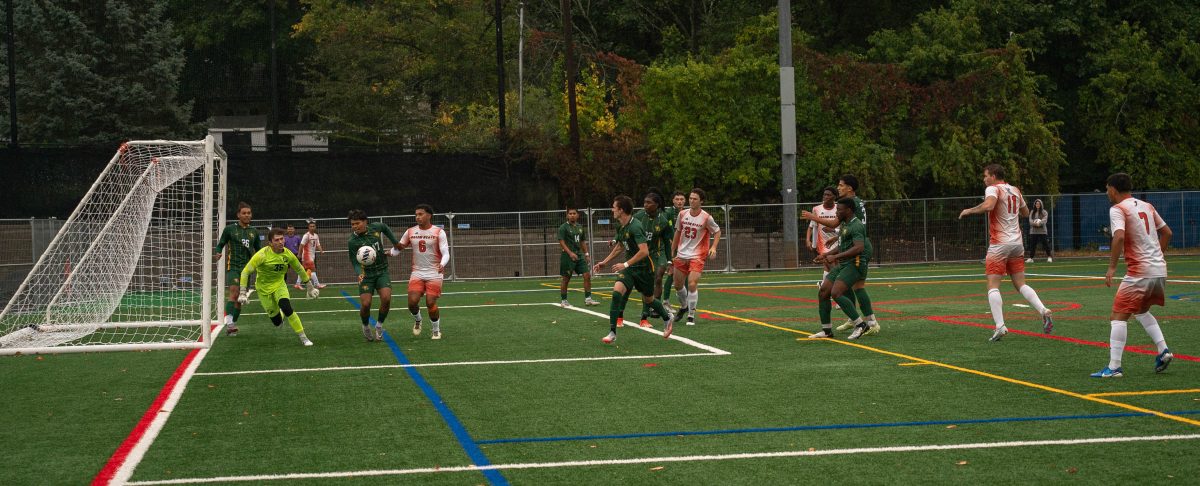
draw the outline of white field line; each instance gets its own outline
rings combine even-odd
[[[1063,275],[1055,274],[1042,274],[1026,273],[1026,276],[1056,277],[1065,278],[1076,278],[1085,279],[1104,280],[1106,277],[1100,276]],[[1172,283],[1199,284],[1200,281],[1194,280],[1189,280],[1169,279],[1165,282]],[[1119,284],[1122,276],[1114,276],[1114,285]]]
[[[441,309],[455,309],[478,308],[501,307],[543,306],[556,306],[560,304],[545,302],[540,302],[536,303],[526,303],[494,304],[465,305],[451,306],[437,306]],[[303,314],[340,313],[359,313],[359,309],[340,309],[336,310],[303,311]],[[265,311],[256,313],[243,313],[240,315],[255,316],[266,315]]]
[[[109,484],[121,485],[126,484],[164,426],[181,397],[190,380],[210,349],[212,347],[201,349],[175,384],[167,399],[141,437],[128,454],[114,475]],[[212,333],[214,337],[219,333],[220,327]]]
[[[413,368],[459,366],[530,364],[564,362],[598,361],[692,357],[719,356],[724,354],[710,352],[698,353],[655,355],[587,357],[575,358],[559,358],[516,360],[477,361],[461,362],[427,363],[400,365],[374,365],[310,368],[256,370],[221,372],[204,372],[196,373],[197,376],[214,376],[309,372],[332,371],[346,371],[355,370]]]
[[[677,335],[673,335],[668,339],[676,340],[685,344],[707,351],[716,355],[728,355],[732,353],[718,348],[706,345],[687,338],[681,337]],[[637,322],[623,320],[626,328],[631,328],[662,336],[663,332],[653,328],[644,328],[639,326]],[[572,306],[567,309],[608,319],[609,316],[598,312],[583,308]]]
[[[846,455],[881,453],[984,449],[1095,444],[1106,443],[1149,442],[1172,440],[1191,440],[1200,439],[1200,434],[1172,435],[1026,441],[993,442],[958,444],[945,444],[814,450],[799,450],[772,452],[634,458],[603,460],[497,464],[482,467],[474,465],[462,466],[404,469],[352,471],[320,473],[301,473],[270,475],[230,476],[206,478],[185,478],[166,480],[128,482],[131,486],[228,482],[240,482],[358,477],[370,477],[459,472],[475,472],[489,470],[541,469],[552,468],[585,467],[637,464],[677,463],[751,459]]]

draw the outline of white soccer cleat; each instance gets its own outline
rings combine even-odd
[[[384,338],[384,330],[381,325],[376,325],[374,328],[374,336],[375,340],[383,342]]]
[[[421,333],[422,326],[422,322],[420,321],[414,321],[414,325],[412,331],[413,335],[418,337]]]
[[[879,334],[881,327],[877,321],[872,320],[867,322],[869,327],[862,335],[872,335]]]
[[[559,305],[563,308],[570,308],[571,306],[571,304],[566,300],[562,300]]]
[[[993,342],[1000,341],[1008,332],[1007,327],[1002,325],[995,330],[993,334],[989,340]]]
[[[837,327],[836,328],[837,331],[845,331],[851,329],[856,325],[854,320],[847,319],[845,322]]]
[[[1053,258],[1052,257],[1048,257],[1047,259],[1047,263],[1051,263],[1053,262]]]
[[[315,344],[302,332],[297,335],[299,339],[299,340],[304,346],[309,347],[313,346]]]
[[[371,342],[374,341],[374,335],[371,330],[370,326],[364,325],[362,328],[362,332],[364,337],[367,342]]]
[[[238,329],[235,323],[228,323],[225,330],[227,336],[233,337],[238,335]]]
[[[1031,258],[1027,258],[1025,261],[1025,263],[1033,263],[1034,260]]]
[[[433,330],[431,335],[431,339],[434,340],[438,340],[442,339],[442,335],[440,331],[441,330]]]
[[[857,340],[866,333],[870,329],[869,325],[865,323],[857,325],[851,333],[847,338],[849,340]]]
[[[603,343],[608,344],[612,343],[616,340],[617,336],[615,332],[616,331],[610,331],[602,340]]]
[[[599,302],[595,300],[590,297],[589,297],[584,300],[585,305],[590,306],[595,306],[600,305],[600,302]]]
[[[833,338],[834,336],[831,331],[823,330],[808,336],[807,339],[820,339]]]

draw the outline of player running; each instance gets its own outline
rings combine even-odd
[[[625,260],[612,265],[612,270],[617,273],[617,280],[614,284],[610,312],[610,331],[601,341],[605,343],[615,342],[618,324],[630,294],[635,290],[642,294],[643,303],[658,311],[665,322],[664,337],[670,338],[674,317],[662,305],[660,300],[653,298],[653,277],[654,271],[649,258],[649,250],[646,240],[646,233],[640,222],[632,217],[633,200],[627,196],[621,195],[614,198],[612,208],[613,216],[620,224],[615,234],[616,243],[609,255],[593,266],[593,273],[598,272],[624,249]]]
[[[831,299],[838,302],[842,310],[854,325],[854,329],[847,339],[854,340],[871,333],[871,324],[860,316],[847,294],[853,286],[867,279],[869,260],[873,252],[873,247],[867,236],[865,225],[855,214],[854,208],[857,203],[849,197],[838,200],[836,207],[837,218],[841,223],[838,236],[839,246],[837,250],[825,253],[817,257],[815,261],[828,265],[837,264],[823,280],[819,294],[819,314],[822,330],[809,336],[810,339],[830,338],[834,337],[831,319],[832,306]]]
[[[408,229],[401,238],[398,248],[402,249],[411,246],[413,250],[412,269],[408,285],[408,309],[414,318],[413,336],[421,335],[422,319],[419,306],[421,296],[424,295],[431,322],[431,338],[435,340],[441,339],[440,322],[440,312],[437,306],[437,301],[441,294],[445,266],[449,264],[450,256],[447,235],[441,228],[432,225],[433,208],[427,204],[418,204],[415,209],[416,225]]]
[[[312,280],[317,289],[322,289],[327,286],[321,284],[315,268],[315,258],[318,251],[323,254],[324,250],[317,232],[317,225],[315,219],[309,219],[307,222],[307,232],[302,236],[300,244],[301,253],[299,256],[304,267],[309,273]]]
[[[720,241],[721,229],[709,213],[701,208],[705,198],[704,190],[695,188],[690,191],[688,198],[690,208],[679,215],[672,244],[675,254],[673,262],[676,292],[680,305],[677,315],[687,314],[687,325],[694,325],[695,312],[698,300],[697,286],[707,259],[714,258]]]
[[[565,308],[570,307],[567,297],[568,293],[568,286],[573,274],[583,275],[584,297],[584,303],[589,306],[600,305],[592,298],[591,287],[591,274],[587,265],[589,255],[587,242],[583,237],[583,229],[579,222],[579,211],[574,208],[568,208],[566,212],[567,221],[560,225],[557,232],[558,243],[561,250],[560,259],[560,274],[561,278],[560,289],[560,305]]]
[[[358,276],[360,303],[359,311],[364,339],[368,341],[382,341],[384,336],[383,324],[390,310],[392,293],[387,256],[395,256],[399,254],[399,241],[389,227],[382,222],[368,223],[366,212],[356,209],[350,211],[348,216],[351,226],[352,232],[348,240],[349,258],[353,269]],[[375,249],[377,257],[375,262],[365,266],[359,263],[356,257],[358,249],[364,246],[369,246]],[[380,304],[373,333],[370,324],[370,313],[373,296],[378,291],[380,298]],[[385,254],[383,245],[384,236],[393,244]]]
[[[1151,204],[1131,196],[1132,182],[1129,174],[1119,173],[1110,176],[1106,184],[1107,196],[1113,204],[1109,211],[1110,227],[1112,234],[1110,261],[1105,278],[1105,285],[1111,287],[1120,255],[1124,253],[1127,271],[1114,298],[1110,320],[1110,361],[1106,367],[1089,376],[1099,378],[1123,377],[1122,356],[1127,336],[1127,321],[1131,315],[1140,322],[1158,350],[1155,360],[1155,372],[1164,372],[1173,358],[1157,320],[1149,311],[1152,305],[1164,306],[1167,266],[1162,249],[1168,246],[1173,233]]]
[[[240,292],[238,298],[239,303],[243,305],[248,303],[249,297],[247,287],[250,274],[257,272],[255,288],[259,296],[259,302],[275,326],[280,326],[285,318],[303,346],[313,346],[313,342],[306,336],[300,317],[293,309],[285,279],[289,268],[296,272],[307,286],[307,298],[315,298],[320,294],[293,252],[285,246],[285,230],[276,227],[270,231],[269,246],[261,249],[251,258],[239,275]]]
[[[669,309],[668,304],[660,298],[663,292],[663,277],[670,267],[668,256],[674,231],[662,208],[662,196],[652,189],[644,196],[643,209],[634,214],[634,218],[640,222],[646,232],[647,245],[650,253],[649,258],[653,270],[654,298],[663,303],[663,307]],[[643,306],[642,313],[638,324],[642,327],[650,327],[649,318],[652,314],[650,306]],[[653,317],[663,317],[655,312]]]
[[[983,169],[983,181],[986,186],[984,202],[961,212],[959,219],[975,214],[987,213],[989,238],[985,271],[987,279],[988,299],[995,326],[991,341],[1000,341],[1008,332],[1003,315],[1003,301],[999,287],[1004,275],[1009,275],[1013,285],[1037,312],[1042,316],[1044,333],[1050,333],[1054,327],[1050,310],[1044,306],[1034,289],[1025,283],[1024,247],[1019,220],[1029,215],[1029,210],[1019,189],[1005,182],[1005,170],[1000,164],[990,164]]]
[[[240,315],[242,305],[239,300],[240,290],[245,284],[239,285],[241,273],[249,261],[262,247],[258,230],[250,226],[252,211],[250,205],[244,202],[238,202],[237,222],[229,225],[223,230],[214,250],[214,260],[221,260],[223,247],[228,247],[228,251],[224,253],[225,263],[225,282],[228,287],[228,300],[225,305],[225,328],[227,336],[236,336],[238,332],[237,321]]]

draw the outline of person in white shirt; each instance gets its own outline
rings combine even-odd
[[[1008,333],[1003,316],[1003,303],[999,286],[1005,274],[1009,275],[1013,285],[1042,317],[1044,333],[1050,333],[1054,327],[1050,310],[1044,306],[1034,289],[1025,283],[1024,268],[1024,248],[1019,222],[1019,217],[1028,217],[1029,210],[1019,189],[1005,182],[1005,169],[1000,164],[990,164],[983,169],[983,181],[986,186],[984,203],[960,212],[960,219],[970,215],[987,213],[988,222],[989,245],[985,262],[989,304],[996,329],[989,341],[998,341]]]
[[[327,287],[319,282],[315,267],[315,259],[317,251],[324,255],[324,251],[319,236],[316,231],[317,225],[315,219],[307,219],[307,231],[302,237],[300,243],[300,260],[305,269],[309,272],[310,277],[318,290]]]
[[[419,306],[420,298],[424,296],[431,323],[431,337],[435,340],[441,339],[440,320],[440,312],[437,306],[437,301],[441,294],[445,267],[449,264],[450,256],[447,235],[441,228],[432,225],[433,209],[429,204],[418,204],[415,209],[416,225],[406,230],[399,243],[401,248],[411,247],[413,252],[412,269],[408,285],[408,308],[414,319],[413,335],[421,335],[422,319]]]
[[[806,231],[805,242],[809,250],[817,257],[838,249],[838,227],[829,227],[810,220]],[[811,212],[819,219],[837,219],[836,201],[838,197],[836,189],[832,187],[826,187],[822,193],[822,203],[814,206]],[[827,277],[832,265],[826,262],[823,266],[822,281]]]
[[[716,255],[720,239],[721,231],[719,226],[708,212],[701,207],[705,199],[705,192],[699,188],[693,188],[688,195],[689,207],[678,215],[675,233],[672,244],[675,255],[673,261],[675,290],[680,303],[680,309],[676,316],[680,316],[687,312],[687,325],[694,325],[696,308],[698,301],[698,282],[702,274],[706,261]]]
[[[1110,226],[1112,233],[1110,260],[1105,277],[1105,284],[1110,287],[1120,258],[1123,252],[1127,269],[1114,298],[1110,320],[1110,357],[1108,365],[1100,371],[1089,375],[1096,378],[1114,378],[1123,376],[1122,357],[1127,337],[1127,322],[1132,315],[1141,324],[1157,348],[1155,372],[1164,372],[1173,358],[1157,320],[1149,311],[1152,305],[1164,306],[1167,267],[1163,251],[1168,246],[1173,233],[1151,204],[1131,196],[1132,180],[1128,174],[1118,173],[1110,176],[1106,183],[1107,196],[1113,204],[1109,211]]]

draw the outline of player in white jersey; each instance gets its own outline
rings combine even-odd
[[[1167,267],[1162,249],[1168,246],[1173,233],[1152,205],[1131,196],[1132,182],[1129,174],[1119,173],[1110,176],[1107,181],[1107,196],[1114,205],[1108,210],[1112,235],[1110,260],[1104,282],[1110,288],[1120,255],[1124,253],[1127,271],[1114,298],[1110,320],[1110,361],[1106,367],[1090,376],[1098,378],[1122,377],[1124,372],[1121,363],[1127,337],[1127,321],[1131,315],[1139,321],[1156,346],[1158,353],[1155,360],[1155,372],[1163,372],[1173,359],[1157,320],[1149,311],[1152,305],[1165,305],[1165,286]]]
[[[836,227],[831,228],[810,220],[806,233],[805,240],[809,250],[813,252],[818,257],[838,248],[838,231]],[[813,207],[811,213],[821,219],[837,219],[837,211],[836,207],[837,193],[834,187],[826,187],[822,193],[822,203]],[[822,282],[828,274],[832,265],[826,262],[823,267]]]
[[[424,295],[431,322],[432,340],[441,339],[440,322],[440,312],[437,306],[437,301],[441,294],[444,270],[450,259],[448,241],[445,231],[431,224],[433,213],[432,207],[426,204],[418,204],[415,210],[417,225],[408,229],[401,238],[400,247],[411,247],[413,251],[412,269],[408,285],[408,308],[414,319],[413,335],[420,335],[422,323],[419,305],[421,296]]]
[[[319,290],[327,287],[319,282],[315,268],[315,257],[317,252],[324,253],[319,236],[316,231],[317,226],[315,219],[307,219],[307,232],[302,236],[300,244],[300,260],[305,269],[309,272],[312,281]]]
[[[986,268],[988,299],[995,326],[991,341],[998,341],[1009,332],[1004,322],[1002,297],[999,287],[1004,275],[1009,275],[1013,285],[1042,317],[1044,334],[1053,330],[1051,311],[1044,306],[1034,289],[1025,283],[1024,270],[1024,248],[1019,222],[1020,218],[1029,216],[1029,210],[1019,189],[1005,182],[1005,169],[1000,164],[990,164],[983,169],[983,181],[986,186],[984,203],[960,212],[960,219],[973,214],[987,213],[988,223],[989,246],[986,258]]]
[[[695,312],[698,300],[697,286],[707,259],[713,258],[716,254],[720,239],[721,231],[719,226],[708,212],[700,208],[705,200],[704,190],[695,187],[688,195],[689,208],[680,213],[677,220],[675,234],[671,245],[675,255],[672,263],[676,293],[680,303],[680,311],[676,314],[677,318],[687,310],[687,325],[695,325]]]

